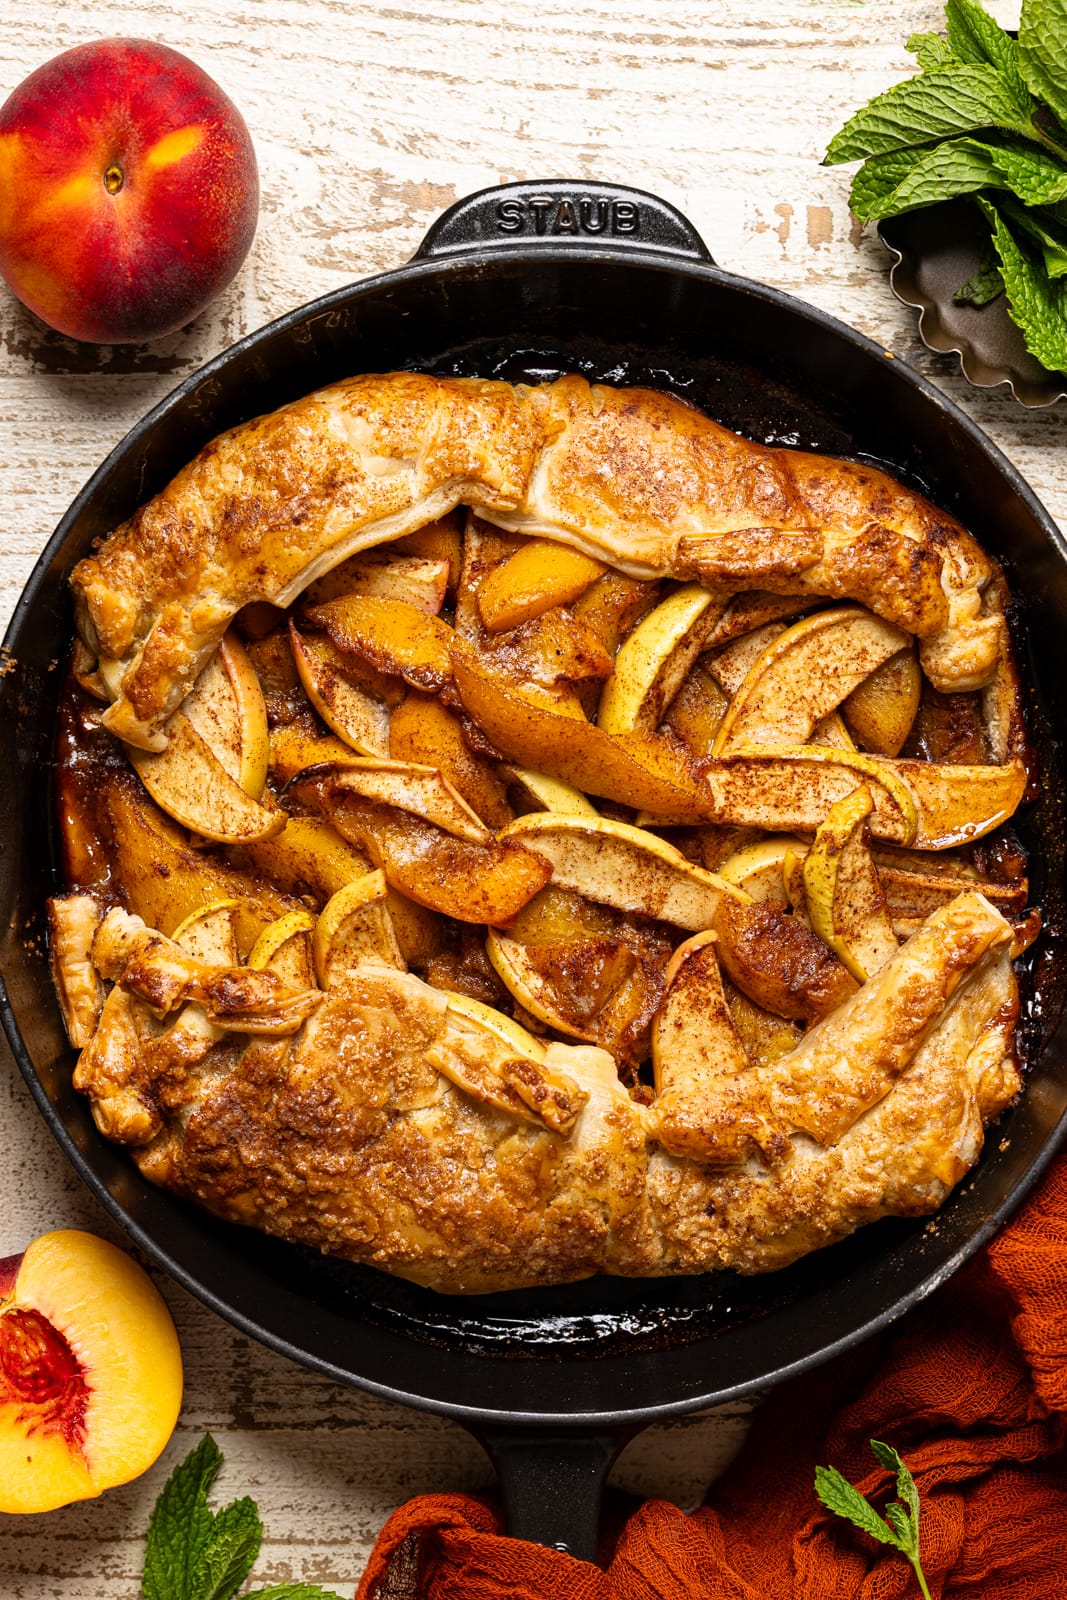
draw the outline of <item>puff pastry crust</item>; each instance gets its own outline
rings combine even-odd
[[[714,979],[702,1007],[662,1015],[655,1097],[631,1094],[604,1048],[538,1040],[494,1013],[371,952],[323,988],[183,947],[127,910],[76,893],[52,902],[53,956],[69,1032],[82,1051],[75,1077],[105,1135],[126,1145],[147,1177],[229,1219],[456,1294],[570,1281],[599,1272],[634,1276],[778,1268],[882,1216],[931,1212],[979,1156],[985,1127],[1018,1093],[1016,931],[978,884],[947,899],[929,879],[930,909],[865,983],[832,973],[833,1010],[815,997],[786,1049],[749,1059]],[[1011,771],[1010,800],[987,805],[969,839],[1015,808],[1024,787],[1001,575],[967,532],[921,497],[871,467],[747,442],[679,401],[652,391],[614,389],[571,376],[537,387],[396,373],[353,378],[221,435],[73,572],[78,627],[106,705],[102,726],[142,752],[166,750],[166,729],[239,609],[262,600],[281,607],[353,554],[417,531],[462,503],[499,530],[552,538],[633,577],[695,580],[723,601],[742,592],[853,601],[917,640],[925,677],[944,694],[985,690],[990,765],[970,768],[974,789]],[[936,766],[873,762],[872,836],[908,841],[891,796],[910,793],[940,850]],[[817,825],[789,810],[806,749],[754,749],[705,766],[710,793],[777,759],[786,790],[776,828]],[[366,809],[383,804],[358,762],[306,791]],[[472,813],[452,825],[453,848],[522,851],[522,827],[494,832]],[[674,954],[714,967],[711,933]],[[707,872],[688,873],[695,898],[729,888]],[[846,795],[863,776],[861,758],[837,772]],[[459,643],[453,661],[462,690],[465,657]],[[676,928],[705,928],[688,909]]]

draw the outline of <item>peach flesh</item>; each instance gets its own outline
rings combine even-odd
[[[182,1391],[182,1366],[176,1333],[165,1304],[141,1268],[122,1251],[91,1234],[66,1229],[41,1236],[23,1254],[0,1261],[0,1513],[41,1512],[96,1495],[145,1471],[162,1451],[176,1424]]]

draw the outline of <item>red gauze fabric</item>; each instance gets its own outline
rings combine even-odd
[[[424,1495],[402,1506],[385,1524],[358,1590],[357,1600],[894,1600],[919,1594],[911,1568],[902,1556],[876,1544],[822,1509],[812,1490],[815,1464],[834,1464],[864,1493],[888,1498],[893,1479],[873,1461],[867,1442],[872,1435],[898,1447],[915,1477],[921,1494],[921,1556],[933,1600],[1061,1600],[1067,1593],[1067,1158],[1063,1156],[1019,1216],[980,1257],[902,1324],[900,1330],[774,1392],[759,1414],[739,1458],[698,1511],[687,1515],[665,1501],[647,1501],[626,1523],[605,1569],[502,1535],[499,1514],[482,1499],[460,1494]]]

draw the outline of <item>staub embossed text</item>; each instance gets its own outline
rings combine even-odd
[[[497,225],[500,232],[545,235],[634,235],[640,233],[640,215],[637,205],[629,201],[586,196],[563,197],[547,195],[528,198],[510,198],[499,201],[496,210]]]

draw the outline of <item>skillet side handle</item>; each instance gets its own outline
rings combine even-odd
[[[457,201],[433,224],[412,259],[416,260],[483,251],[494,246],[531,248],[570,245],[578,249],[615,252],[635,249],[715,265],[709,251],[690,221],[672,205],[657,196],[625,185],[558,179],[512,183],[484,189]]]
[[[582,1560],[595,1561],[601,1504],[608,1471],[633,1431],[597,1434],[560,1434],[516,1431],[498,1432],[478,1429],[476,1436],[491,1460],[498,1477],[508,1535],[557,1549]]]

